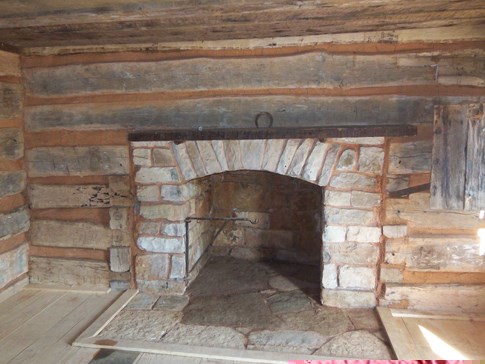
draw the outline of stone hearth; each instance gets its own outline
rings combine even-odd
[[[381,248],[381,229],[379,222],[382,174],[384,159],[384,138],[379,138],[331,139],[324,142],[315,139],[202,141],[172,142],[132,142],[132,156],[136,171],[137,200],[136,219],[138,247],[143,253],[136,256],[135,271],[138,288],[145,292],[153,291],[165,294],[183,293],[207,259],[206,249],[212,242],[217,225],[210,221],[185,224],[186,217],[216,217],[215,213],[208,202],[207,194],[211,191],[211,178],[225,172],[244,171],[264,171],[311,183],[321,189],[323,200],[320,204],[321,221],[315,225],[322,231],[320,236],[319,261],[321,268],[321,300],[325,305],[347,307],[372,307],[376,305],[376,270]],[[186,231],[188,226],[190,244],[186,248]],[[233,216],[239,217],[236,210]]]

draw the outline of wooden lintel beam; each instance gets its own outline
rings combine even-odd
[[[430,183],[427,183],[419,185],[403,189],[389,192],[387,197],[393,198],[397,198],[406,197],[413,193],[425,191],[429,191],[430,187]]]
[[[389,125],[385,126],[363,126],[329,127],[261,128],[231,128],[209,129],[178,129],[161,131],[157,130],[130,132],[128,137],[129,141],[171,141],[204,140],[237,140],[260,139],[289,139],[312,138],[318,139],[333,138],[375,137],[385,136],[387,137],[406,136],[415,136],[417,133],[417,127],[412,125]]]

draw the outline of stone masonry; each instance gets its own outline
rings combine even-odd
[[[139,289],[181,293],[186,289],[185,270],[185,232],[184,219],[189,216],[206,216],[209,212],[205,199],[204,177],[228,171],[245,170],[267,171],[307,181],[325,189],[325,201],[322,207],[325,227],[322,238],[322,302],[330,306],[353,307],[372,307],[376,305],[377,267],[380,252],[381,230],[378,217],[381,198],[381,178],[384,161],[384,138],[333,139],[323,143],[313,139],[218,141],[189,141],[177,144],[172,142],[132,142],[132,155],[136,170],[137,199],[140,203],[139,213],[137,217],[137,246],[142,252],[135,259],[136,279]],[[201,247],[192,246],[188,249],[194,252],[189,259],[189,265],[194,264],[210,242],[212,232],[209,226],[193,224],[189,233],[191,242],[200,242]]]

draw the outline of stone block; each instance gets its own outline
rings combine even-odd
[[[153,149],[153,164],[154,166],[163,167],[172,167],[176,165],[175,157],[174,156],[172,150],[168,149],[164,149],[156,148],[158,149]]]
[[[147,219],[166,219],[170,221],[183,221],[188,215],[190,211],[190,205],[186,203],[181,205],[169,204],[147,205],[141,206],[140,211],[141,216]]]
[[[226,171],[229,169],[228,166],[224,150],[224,142],[221,140],[213,140],[211,142],[213,149],[222,171]]]
[[[376,273],[375,268],[363,267],[341,266],[339,272],[339,286],[346,289],[373,290],[376,284]]]
[[[292,160],[293,160],[296,151],[300,144],[301,140],[299,139],[289,139],[286,143],[285,147],[278,162],[276,173],[286,175]]]
[[[324,289],[334,289],[338,287],[338,269],[336,265],[334,264],[325,264],[323,268],[322,279],[322,284]]]
[[[29,177],[71,176],[113,175],[125,175],[129,174],[129,155],[128,148],[124,146],[91,146],[89,147],[49,147],[35,148],[27,151],[26,156]]]
[[[341,153],[336,166],[336,169],[340,171],[353,170],[356,164],[356,155],[357,157],[355,150],[351,149],[346,149]]]
[[[407,236],[408,232],[407,229],[407,225],[385,225],[387,226],[383,226],[383,233],[385,237],[390,238],[401,238]]]
[[[128,208],[118,207],[112,207],[109,209],[110,221],[110,228],[114,230],[119,229],[127,229],[128,225],[128,220],[129,210]]]
[[[152,235],[156,235],[159,233],[160,223],[158,222],[142,221],[144,222],[141,222],[138,228],[138,232],[141,234]]]
[[[196,143],[202,160],[204,164],[204,168],[208,175],[222,172],[222,169],[219,163],[214,150],[210,141],[197,141]]]
[[[402,269],[396,267],[390,266],[390,267],[385,264],[384,263],[381,267],[380,275],[380,279],[382,282],[391,283],[401,283],[403,280],[403,274]]]
[[[24,244],[14,249],[0,255],[0,289],[6,285],[14,279],[28,271],[28,244]]]
[[[333,169],[336,159],[339,148],[339,144],[331,144],[328,148],[323,164],[318,182],[319,186],[327,186],[328,182],[329,182],[333,172]]]
[[[351,203],[353,207],[364,208],[371,208],[375,207],[379,205],[381,201],[381,197],[380,194],[376,193],[365,192],[359,191],[352,191],[351,202]]]
[[[264,154],[265,140],[241,140],[240,143],[242,164],[244,169],[253,170],[260,170],[263,159]]]
[[[325,220],[328,224],[345,225],[359,225],[357,224],[366,225],[372,225],[376,223],[376,218],[373,212],[364,210],[350,209],[339,208],[326,206],[324,209]]]
[[[133,237],[132,236],[131,232],[126,230],[111,230],[112,234],[112,246],[131,246]]]
[[[127,290],[131,288],[131,285],[129,281],[111,280],[110,279],[109,285],[110,289],[116,291],[123,291]]]
[[[343,308],[372,308],[376,306],[377,302],[376,298],[373,292],[358,291],[346,290],[341,290],[323,289],[321,296],[322,304],[328,306]]]
[[[314,146],[313,150],[311,152],[303,169],[302,178],[308,181],[316,181],[322,168],[323,163],[329,146],[329,144],[323,143],[317,141]]]
[[[155,183],[166,183],[181,182],[176,168],[172,167],[151,167],[149,168],[145,167],[141,167],[136,173],[135,182],[138,183],[150,184]]]
[[[380,241],[381,233],[381,229],[378,227],[351,226],[350,226],[348,226],[347,241],[362,243],[377,243]]]
[[[137,285],[137,288],[142,292],[165,295],[183,295],[187,287],[185,281],[165,280],[161,279],[151,280],[137,279],[136,281]]]
[[[154,237],[139,237],[137,240],[137,244],[140,249],[151,252],[162,253],[183,253],[185,250],[185,243],[184,239],[180,238],[176,238]]]
[[[165,235],[171,236],[175,236],[184,237],[186,233],[186,230],[185,223],[166,223],[161,225],[161,233]]]
[[[110,255],[110,270],[114,272],[129,272],[131,265],[131,259],[130,248],[126,247],[112,247],[109,249]]]
[[[20,129],[14,128],[2,128],[0,131],[0,159],[15,160],[22,158],[24,153],[24,142],[22,132]]]
[[[152,254],[148,255],[139,255],[135,257],[136,274],[137,280],[145,280],[149,281],[154,280],[163,280],[168,277],[169,269],[169,262],[170,256],[167,254]]]
[[[177,202],[184,202],[189,200],[195,197],[201,191],[196,184],[192,183],[188,183],[186,184],[177,186],[171,185],[165,185],[161,186],[161,198],[166,201]]]
[[[197,142],[193,141],[186,141],[184,144],[186,145],[188,156],[189,156],[195,171],[198,177],[202,177],[208,175],[208,172],[206,171],[204,161],[197,146]]]
[[[381,174],[383,169],[384,157],[384,149],[375,147],[361,147],[359,157],[359,171],[364,172],[368,172],[377,174]]]
[[[324,263],[330,263],[346,265],[361,265],[372,266],[377,263],[379,255],[379,248],[378,244],[372,244],[349,242],[343,243],[326,243],[324,247]]]
[[[26,183],[26,173],[23,171],[14,171],[10,172],[0,172],[0,198],[7,196],[16,194],[21,192],[25,189]]]
[[[183,176],[186,181],[196,178],[197,176],[187,151],[186,145],[183,143],[179,144],[173,144],[173,149],[178,166],[180,169]]]
[[[137,186],[137,199],[140,201],[153,202],[160,201],[160,187],[156,185],[149,185],[145,186]]]
[[[305,139],[300,145],[297,150],[291,162],[290,166],[288,170],[288,175],[296,177],[300,177],[303,168],[314,143],[314,139]]]
[[[345,192],[326,190],[325,193],[325,198],[324,202],[326,206],[346,207],[350,207],[351,205],[351,193],[349,192]]]
[[[346,234],[347,228],[344,226],[332,226],[326,225],[324,230],[323,239],[324,242],[334,242],[332,243],[344,242],[346,239]]]
[[[30,219],[28,211],[26,208],[21,208],[5,214],[0,214],[0,239],[8,238],[12,235],[28,231],[30,224]]]
[[[224,150],[228,167],[229,170],[239,170],[243,169],[243,165],[242,165],[240,145],[238,140],[225,140],[224,143]]]
[[[145,149],[138,148],[133,150],[133,163],[137,166],[149,167],[152,165],[151,158],[151,149]]]
[[[262,165],[262,169],[272,172],[276,172],[278,164],[279,159],[282,153],[285,146],[285,139],[271,139],[267,140],[266,151],[264,156]]]
[[[332,178],[330,182],[330,186],[336,188],[340,189],[363,190],[377,190],[377,178],[361,174],[348,172],[344,172],[336,175]]]
[[[185,276],[185,256],[183,255],[172,255],[171,260],[171,267],[170,276],[169,274],[170,279],[183,279]]]

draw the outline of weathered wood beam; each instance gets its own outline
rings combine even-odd
[[[336,127],[293,128],[238,128],[216,129],[187,129],[183,130],[151,131],[136,132],[130,133],[128,137],[130,141],[176,141],[199,140],[227,140],[270,139],[311,138],[319,139],[330,138],[357,137],[396,136],[414,136],[418,133],[416,126],[408,125],[391,125],[387,126],[358,126]]]
[[[394,198],[399,198],[408,196],[413,193],[427,191],[429,191],[430,187],[430,183],[426,183],[424,184],[423,184],[407,188],[389,192],[387,197]]]

